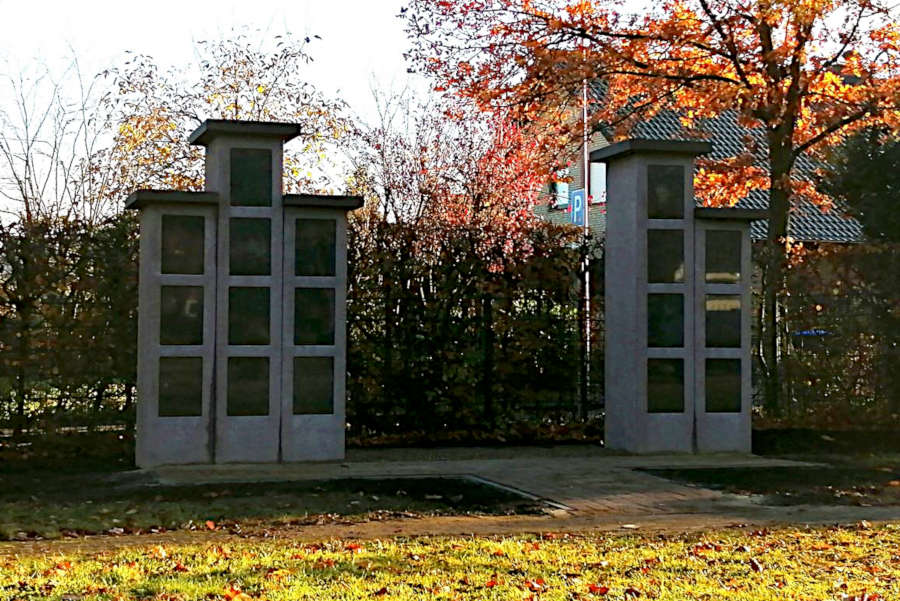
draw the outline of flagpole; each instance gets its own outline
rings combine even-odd
[[[583,385],[582,406],[582,418],[587,418],[587,404],[590,390],[591,372],[591,310],[590,287],[590,224],[589,220],[590,210],[590,173],[588,119],[588,86],[586,77],[583,81],[582,97],[583,137],[583,157],[584,211],[583,233],[586,250],[584,265],[584,296],[585,318],[584,330],[585,342],[585,376]]]

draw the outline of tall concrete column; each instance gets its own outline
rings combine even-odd
[[[359,197],[283,195],[282,188],[283,144],[300,133],[294,124],[210,120],[192,134],[189,142],[206,146],[205,192],[139,191],[130,196],[126,206],[141,210],[137,463],[143,467],[168,463],[263,462],[339,459],[344,454],[346,321],[346,212],[362,205]]]
[[[714,209],[697,209],[693,194],[694,158],[710,150],[709,143],[690,141],[627,140],[593,152],[590,160],[607,164],[607,222],[605,256],[606,396],[606,446],[636,453],[719,451],[749,451],[750,374],[749,353],[749,220],[759,218],[755,213],[726,208],[727,220]],[[715,245],[724,245],[738,254],[736,271]],[[731,270],[710,278],[710,269]]]

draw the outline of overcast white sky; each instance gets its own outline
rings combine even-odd
[[[258,28],[273,35],[287,31],[299,36],[316,34],[323,37],[308,48],[316,61],[310,67],[306,77],[324,92],[342,97],[364,118],[370,117],[374,108],[369,85],[374,76],[382,86],[402,87],[407,80],[406,67],[402,54],[406,47],[402,21],[396,17],[404,0],[202,0],[0,0],[0,73],[8,69],[14,72],[36,61],[45,62],[54,70],[69,62],[73,50],[82,64],[82,71],[89,75],[115,63],[126,50],[149,54],[162,66],[188,62],[193,55],[193,40],[220,38],[235,26]]]

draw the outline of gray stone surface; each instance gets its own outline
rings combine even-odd
[[[361,197],[293,195],[282,195],[283,143],[299,133],[296,124],[216,121],[205,122],[191,137],[190,142],[206,146],[205,192],[139,191],[130,197],[127,206],[141,210],[137,463],[141,467],[174,464],[249,462],[254,463],[339,459],[344,455],[346,319],[346,212],[362,205]],[[202,216],[205,226],[203,274],[160,274],[161,217],[172,214]],[[159,410],[159,357],[194,357],[202,359],[201,415],[161,418]],[[160,287],[202,287],[203,343],[181,346],[160,344]],[[333,366],[333,406],[331,414],[294,415],[293,389],[295,357],[331,357]],[[335,227],[334,274],[314,277],[295,277],[295,219],[325,219]],[[294,345],[295,289],[306,287],[333,290],[333,339],[310,346]],[[238,368],[237,359],[268,361],[268,381],[256,377],[249,363],[238,380],[228,370]],[[268,307],[247,306],[233,314],[230,300],[268,298]],[[192,319],[172,313],[189,310],[185,301],[166,311],[171,323],[193,323]],[[230,237],[232,231],[252,236],[244,256]],[[263,328],[252,328],[254,315],[268,316]],[[232,219],[245,219],[256,228],[233,227]],[[239,180],[232,178],[231,170],[246,167]],[[167,327],[167,341],[179,339],[178,333]],[[257,235],[260,223],[269,225],[268,235]],[[253,240],[268,241],[268,249],[255,248]],[[253,289],[264,289],[266,294],[252,294]],[[254,173],[265,179],[253,182]],[[298,307],[298,315],[308,308]]]
[[[605,326],[606,446],[634,453],[750,451],[750,281],[750,267],[749,212],[704,213],[698,220],[693,193],[694,153],[708,150],[708,144],[633,140],[619,143],[591,153],[593,159],[607,162],[606,282]],[[705,232],[712,230],[737,230],[741,236],[741,281],[733,284],[714,284],[705,282]],[[707,359],[735,359],[741,362],[740,411],[733,413],[710,413],[706,411],[705,367]],[[706,294],[736,295],[741,301],[741,346],[737,348],[706,348]],[[648,230],[682,231],[684,268],[681,276],[648,281],[648,241],[664,240],[664,236],[648,236]],[[669,383],[650,387],[647,375],[671,373],[676,379],[679,362],[683,367],[683,407],[678,403],[677,387]],[[650,198],[659,198],[661,218],[650,218]],[[683,311],[668,311],[675,294],[683,298]],[[667,335],[681,316],[684,337]],[[681,167],[681,189],[676,190],[671,167]],[[681,211],[677,203],[665,205],[665,197],[680,200]]]

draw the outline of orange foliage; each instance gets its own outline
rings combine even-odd
[[[604,93],[593,100],[592,126],[610,125],[616,138],[626,137],[635,124],[665,110],[677,110],[688,133],[702,120],[735,109],[743,126],[763,128],[768,144],[768,172],[738,156],[716,165],[706,161],[698,174],[697,189],[709,205],[730,204],[757,188],[776,190],[797,202],[798,195],[817,203],[828,201],[794,173],[794,164],[801,155],[818,153],[842,141],[849,133],[876,124],[900,129],[900,31],[896,10],[880,0],[666,0],[641,15],[626,15],[624,3],[580,0],[412,0],[404,12],[413,46],[411,55],[419,69],[432,75],[441,87],[473,100],[483,109],[504,109],[517,123],[526,123],[539,143],[548,147],[562,138],[574,143],[580,136],[581,80],[603,81]]]

